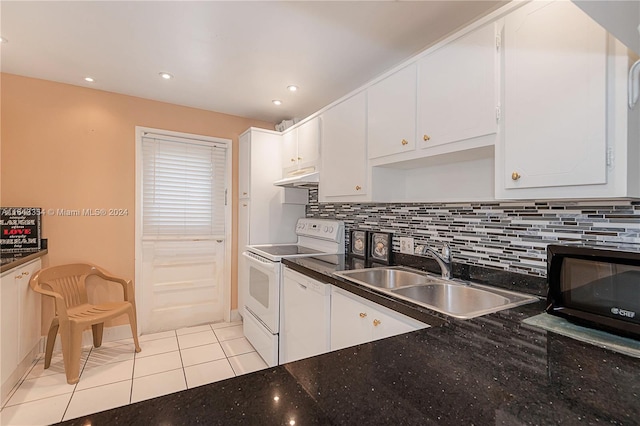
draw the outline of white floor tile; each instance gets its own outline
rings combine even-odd
[[[131,402],[132,403],[180,391],[186,389],[184,370],[180,367],[179,369],[151,375],[134,379],[133,384]]]
[[[67,383],[65,374],[56,373],[58,374],[49,375],[23,381],[13,395],[7,402],[7,406],[11,406],[22,403],[51,397],[66,394],[72,393],[76,386]]]
[[[176,330],[176,334],[179,336],[183,335],[190,334],[207,331],[211,331],[211,326],[208,324],[204,324],[206,325],[202,325],[184,328],[178,329]]]
[[[36,378],[56,374],[65,373],[62,353],[58,352],[53,354],[49,368],[45,370],[44,367],[44,354],[41,355],[36,364],[32,369],[27,376],[27,379]],[[80,371],[82,370],[89,355],[90,350],[82,351],[80,365]]]
[[[180,351],[175,351],[162,354],[136,359],[134,369],[134,378],[136,378],[150,375],[164,372],[176,369],[181,369],[183,366],[181,360]]]
[[[131,378],[130,380],[114,383],[79,391],[74,392],[67,410],[64,416],[64,420],[72,419],[78,417],[110,409],[129,404],[132,384]]]
[[[245,353],[254,352],[255,350],[251,344],[246,338],[243,337],[238,339],[226,340],[220,343],[224,351],[226,356],[228,357],[240,355]]]
[[[210,344],[217,343],[216,337],[211,329],[209,331],[201,332],[190,334],[178,336],[179,345],[181,350],[188,348]]]
[[[268,367],[264,360],[260,356],[257,352],[252,352],[244,354],[233,357],[229,357],[228,359],[236,375],[240,375],[264,369]]]
[[[149,341],[154,340],[162,339],[171,337],[175,337],[176,333],[175,330],[168,330],[170,331],[158,332],[159,333],[145,334],[139,336],[139,341],[140,343]]]
[[[38,425],[46,425],[60,422],[71,398],[72,393],[66,394],[38,400],[8,407],[2,410],[1,417],[1,426]]]
[[[190,366],[184,368],[188,388],[199,386],[233,377],[235,376],[232,368],[227,359],[222,359],[216,361]]]
[[[121,344],[117,342],[104,343],[100,348],[93,348],[91,351],[86,364],[85,365],[86,367],[102,365],[110,363],[133,360],[135,353],[135,348],[133,344]]]
[[[238,321],[234,322],[221,322],[210,324],[213,329],[215,330],[220,328],[224,328],[233,326],[242,325],[242,321]]]
[[[108,384],[132,379],[134,362],[133,360],[101,365],[86,366],[81,375],[76,391],[104,385]]]
[[[166,338],[148,341],[140,344],[142,351],[136,354],[136,359],[143,357],[155,355],[162,353],[177,351],[178,349],[178,342],[175,336]]]
[[[235,326],[228,327],[217,329],[215,330],[215,334],[219,341],[223,341],[240,338],[240,337],[244,337],[242,325],[237,325]]]
[[[182,362],[185,367],[225,358],[225,354],[222,349],[221,345],[219,343],[215,343],[181,350]]]

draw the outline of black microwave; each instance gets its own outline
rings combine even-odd
[[[640,245],[632,245],[628,244],[618,249],[579,245],[547,245],[547,263],[548,291],[546,311],[551,314],[566,318],[574,322],[630,337],[640,339]]]

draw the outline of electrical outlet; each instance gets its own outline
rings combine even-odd
[[[414,252],[414,239],[411,237],[400,237],[400,253],[409,254],[413,254]]]

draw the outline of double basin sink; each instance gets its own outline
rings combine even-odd
[[[348,280],[417,304],[438,312],[460,319],[467,319],[534,302],[538,300],[535,296],[528,295],[457,280],[447,280],[427,274],[421,271],[403,267],[383,267],[335,272],[335,274]]]

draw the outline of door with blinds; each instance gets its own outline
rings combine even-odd
[[[140,239],[137,266],[139,273],[136,287],[141,333],[151,333],[218,321],[228,318],[228,306],[230,262],[228,254],[228,210],[226,201],[229,172],[230,141],[209,138],[177,137],[175,133],[167,134],[157,132],[139,131],[138,216],[137,234]]]

